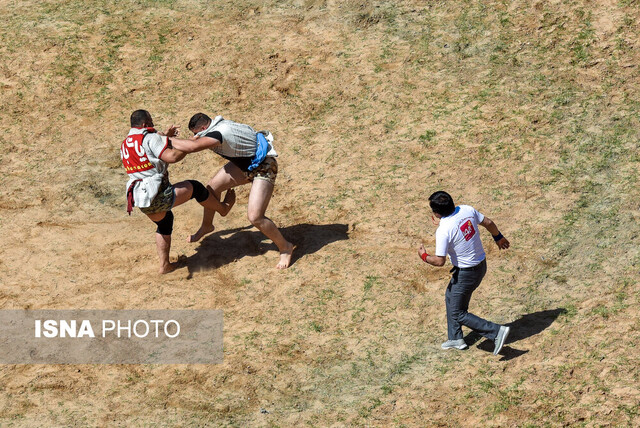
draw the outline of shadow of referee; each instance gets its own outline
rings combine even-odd
[[[556,308],[558,309],[546,310],[524,315],[517,320],[504,325],[511,327],[511,331],[500,354],[504,356],[499,361],[507,361],[518,357],[530,351],[528,350],[520,350],[506,345],[537,335],[548,328],[561,315],[567,312],[565,308]],[[470,346],[484,338],[475,332],[470,332],[465,338],[465,342]],[[494,342],[490,340],[486,340],[477,346],[478,348],[488,352],[493,352],[494,346]]]

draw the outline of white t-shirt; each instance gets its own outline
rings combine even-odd
[[[446,217],[441,218],[436,234],[436,246],[435,255],[443,257],[448,254],[453,265],[462,268],[473,267],[477,265],[485,259],[485,254],[480,237],[478,225],[484,220],[484,215],[479,212],[472,207],[467,205],[461,205],[455,208],[454,213]]]

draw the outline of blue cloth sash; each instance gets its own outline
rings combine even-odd
[[[257,144],[256,153],[251,163],[248,168],[249,171],[251,171],[258,167],[264,160],[269,149],[269,144],[265,137],[262,133],[256,133],[257,140]]]

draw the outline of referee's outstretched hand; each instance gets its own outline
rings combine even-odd
[[[510,242],[504,237],[499,240],[496,243],[500,250],[501,249],[508,249],[510,246]]]

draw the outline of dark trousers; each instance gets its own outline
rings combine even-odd
[[[455,266],[452,270],[453,274],[446,291],[445,298],[448,327],[448,339],[453,340],[462,339],[463,335],[461,326],[465,326],[477,332],[483,336],[491,340],[495,339],[499,331],[500,325],[488,321],[468,312],[469,302],[474,291],[480,284],[487,270],[486,259],[473,268],[468,268],[460,269]]]

